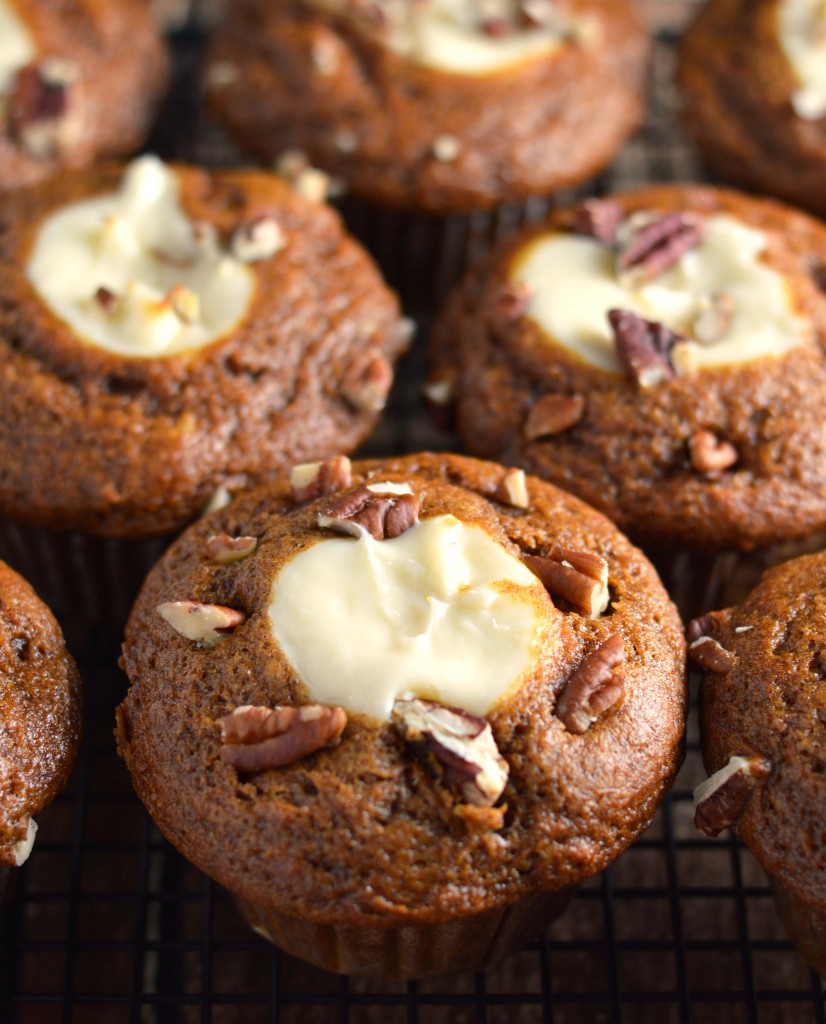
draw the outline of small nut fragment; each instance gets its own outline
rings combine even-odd
[[[515,508],[527,509],[530,503],[525,474],[522,469],[514,468],[507,470],[493,494],[494,498]]]
[[[692,332],[695,340],[704,345],[712,345],[722,340],[729,331],[734,312],[734,302],[730,295],[723,293],[715,293],[708,300],[693,321]]]
[[[736,655],[725,648],[716,640],[708,636],[701,636],[690,643],[688,650],[689,657],[702,668],[707,671],[722,674],[729,672],[737,662]]]
[[[584,734],[601,714],[621,698],[623,685],[622,679],[615,676],[615,669],[624,663],[625,657],[624,643],[619,635],[613,634],[582,661],[578,668],[565,685],[557,701],[556,713],[568,731],[577,734]]]
[[[116,293],[101,285],[94,294],[94,299],[98,306],[107,314],[112,314],[115,310],[119,301],[119,297]]]
[[[444,784],[458,789],[468,804],[486,807],[493,806],[500,798],[507,783],[509,768],[498,749],[488,721],[458,708],[448,707],[428,699],[396,700],[392,713],[394,722],[407,742],[427,763],[436,768]]]
[[[220,758],[241,772],[254,772],[288,765],[320,749],[334,745],[338,742],[347,723],[347,715],[343,708],[312,704],[298,707],[282,707],[241,706],[221,720],[222,738],[224,742],[220,749]]]
[[[726,828],[736,823],[742,814],[758,782],[770,775],[772,768],[771,762],[760,756],[746,757],[732,756],[726,766],[713,774],[694,790],[694,822],[696,827],[706,835],[713,838]]]
[[[438,428],[447,432],[451,431],[455,428],[456,412],[456,388],[458,377],[458,372],[455,367],[440,367],[429,378],[423,389],[423,395],[424,403]]]
[[[550,394],[544,396],[533,405],[523,425],[523,435],[528,442],[557,435],[573,427],[581,421],[585,410],[585,399],[581,394],[565,395]]]
[[[387,358],[377,349],[368,349],[355,359],[344,374],[341,383],[341,395],[358,411],[374,414],[379,412],[384,408],[393,380],[393,369]]]
[[[599,617],[609,606],[608,563],[600,556],[585,552],[564,551],[549,557],[530,555],[523,556],[523,560],[527,566],[539,579],[552,597],[564,599],[572,609],[589,618]]]
[[[297,465],[292,467],[290,472],[291,498],[298,505],[339,491],[350,486],[352,481],[352,468],[350,458],[342,455],[327,460]]]
[[[620,249],[617,258],[617,268],[620,275],[631,270],[633,277],[649,281],[654,279],[677,263],[684,253],[700,244],[703,236],[703,223],[697,215],[687,212],[681,212],[659,217],[650,217],[644,214],[638,218],[631,217],[626,223],[630,233],[629,241]]]
[[[230,244],[231,253],[241,262],[250,263],[268,259],[283,249],[286,244],[286,234],[273,216],[260,216],[244,224],[239,225],[233,233]]]
[[[529,305],[534,293],[534,288],[528,281],[510,280],[500,289],[495,300],[496,309],[510,320],[516,320],[524,314]]]
[[[683,337],[659,322],[649,321],[627,310],[613,309],[607,314],[613,331],[617,355],[627,373],[635,378],[640,387],[653,386],[674,377],[674,370],[669,357],[672,348]]]
[[[208,515],[225,507],[231,503],[232,499],[232,495],[226,486],[221,485],[215,489],[205,504],[200,514],[202,517]]]
[[[737,462],[739,457],[736,448],[728,442],[718,439],[714,433],[706,430],[700,430],[692,434],[688,442],[691,465],[696,471],[713,479],[719,477],[725,469],[729,468]]]
[[[331,191],[332,182],[329,175],[311,165],[309,158],[302,150],[292,149],[284,152],[276,160],[274,166],[275,173],[287,180],[295,192],[303,198],[311,202],[320,203],[326,201]]]
[[[604,245],[611,247],[615,245],[619,226],[624,217],[622,207],[615,201],[611,200],[589,199],[578,205],[573,212],[573,222],[572,226],[575,233],[593,238]]]
[[[221,564],[230,564],[244,559],[254,552],[258,542],[256,537],[248,536],[232,537],[226,534],[209,536],[206,545],[206,553],[208,558]]]
[[[437,137],[432,144],[432,153],[436,160],[443,162],[452,162],[457,159],[461,150],[461,141],[454,135],[446,133]]]
[[[199,603],[194,601],[176,601],[159,604],[155,611],[179,634],[205,648],[213,648],[231,631],[246,620],[246,615],[242,612],[225,606]]]
[[[351,493],[344,495],[317,516],[318,525],[358,537],[368,534],[376,540],[392,539],[411,527],[418,520],[418,500],[414,494],[378,493],[366,487],[361,487]]]

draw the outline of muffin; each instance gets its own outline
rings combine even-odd
[[[469,276],[450,299],[432,336],[429,398],[443,414],[455,409],[459,434],[471,452],[513,462],[572,491],[610,516],[627,533],[652,550],[743,550],[806,535],[826,525],[826,426],[821,409],[826,387],[826,298],[823,268],[826,257],[826,228],[812,218],[779,204],[707,187],[661,186],[560,210],[546,225],[509,244]]]
[[[711,0],[702,9],[683,41],[679,69],[679,84],[683,94],[685,121],[702,156],[717,175],[738,185],[781,198],[826,217],[826,195],[823,188],[826,171],[826,12],[822,0]]]
[[[356,446],[375,425],[393,379],[393,364],[408,340],[397,302],[366,255],[346,234],[337,215],[323,204],[308,201],[272,175],[241,171],[210,172],[190,167],[170,167],[151,156],[128,165],[76,173],[0,200],[0,345],[3,369],[0,408],[0,512],[13,527],[8,549],[18,553],[17,533],[30,525],[109,538],[134,539],[170,534],[197,515],[213,494],[258,482],[298,460],[318,458]]]
[[[209,104],[235,137],[264,161],[272,161],[285,149],[298,147],[323,169],[345,180],[352,193],[370,203],[443,215],[478,210],[547,193],[592,176],[606,166],[642,117],[642,90],[648,46],[648,38],[628,0],[378,0],[360,5],[340,0],[297,0],[276,4],[260,0],[233,3],[211,46],[207,76]]]
[[[78,751],[81,729],[81,684],[75,663],[67,650],[58,624],[25,580],[0,561],[0,722],[0,765],[0,901],[7,896],[17,871],[30,855],[38,828],[34,819],[64,787]]]
[[[66,170],[90,165],[93,161],[127,154],[140,146],[147,134],[166,86],[168,68],[165,47],[143,0],[40,0],[36,3],[19,0],[0,0],[0,191],[35,183]]]
[[[649,563],[608,521],[576,499],[522,472],[454,455],[424,454],[351,464],[345,457],[294,467],[291,476],[245,494],[184,532],[149,575],[128,623],[122,661],[132,686],[118,713],[117,739],[138,793],[163,833],[187,858],[230,890],[249,923],[288,952],[331,970],[402,977],[482,968],[541,932],[575,885],[607,865],[649,824],[681,761],[684,718],[684,644],[677,615]]]
[[[826,742],[824,736],[826,717],[826,618],[826,556],[825,552],[795,559],[770,571],[740,606],[698,618],[689,629],[690,652],[704,670],[701,695],[701,721],[704,761],[712,777],[695,792],[696,825],[711,837],[730,826],[747,845],[770,876],[781,916],[795,941],[815,969],[826,977]]]

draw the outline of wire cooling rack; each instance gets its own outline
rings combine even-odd
[[[41,817],[36,849],[0,925],[0,1024],[256,1024],[260,1022],[366,1024],[498,1024],[624,1022],[628,1024],[826,1024],[823,986],[786,939],[775,915],[767,881],[753,859],[731,836],[711,842],[696,833],[691,822],[690,790],[703,776],[694,718],[690,721],[686,762],[674,789],[649,831],[608,870],[582,887],[570,906],[542,939],[488,972],[394,984],[339,977],[302,965],[256,937],[240,920],[228,895],[188,864],[163,840],[132,793],[127,772],[113,750],[113,711],[127,685],[117,666],[118,636],[100,635],[87,640],[78,653],[88,693],[86,741],[69,789]],[[597,188],[624,188],[650,181],[697,178],[697,170],[677,128],[672,76],[675,40],[693,5],[689,0],[639,0],[658,35],[651,76],[649,121]],[[237,158],[225,138],[202,118],[197,83],[208,6],[165,0],[156,5],[164,16],[176,58],[176,86],[152,146],[167,157],[224,163]],[[402,371],[387,418],[368,448],[373,454],[452,446],[455,441],[428,423],[418,403],[424,360],[415,350]],[[346,210],[354,229],[362,233],[407,301],[409,310],[426,324],[439,297],[423,285],[414,245],[391,224],[376,235],[358,211]],[[523,216],[506,211],[498,218],[446,223],[454,251],[474,253]],[[460,261],[440,268],[436,284],[443,289]],[[527,210],[527,217],[542,216],[544,203]]]

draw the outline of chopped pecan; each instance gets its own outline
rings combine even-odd
[[[544,396],[533,405],[523,425],[523,435],[528,442],[559,434],[573,427],[581,421],[585,410],[585,399],[581,394],[565,395],[550,394]]]
[[[241,706],[221,720],[223,744],[220,749],[221,759],[242,772],[254,772],[288,765],[320,749],[334,745],[338,742],[347,723],[347,716],[343,708],[313,704],[297,707],[279,707]]]
[[[445,785],[457,787],[467,803],[478,806],[493,806],[500,798],[507,784],[509,766],[499,752],[488,721],[458,708],[448,707],[429,700],[396,700],[393,709],[393,719],[407,743],[430,764],[435,760]]]
[[[332,181],[328,174],[312,166],[307,155],[303,150],[291,149],[282,153],[275,162],[274,167],[275,173],[286,180],[298,195],[310,202],[321,203],[325,201],[331,193]]]
[[[738,461],[738,454],[736,448],[728,442],[718,439],[714,433],[706,430],[700,430],[692,434],[688,441],[690,462],[694,470],[711,478],[716,478]]]
[[[507,470],[493,494],[495,499],[514,508],[527,509],[530,502],[524,470],[516,468]]]
[[[703,227],[701,219],[693,213],[675,213],[660,217],[630,218],[626,223],[630,231],[630,237],[627,243],[621,247],[617,257],[617,268],[620,274],[630,271],[646,280],[652,280],[675,265],[685,253],[699,244],[703,236]]]
[[[615,676],[615,671],[625,660],[624,644],[620,636],[615,634],[608,638],[594,651],[583,659],[582,663],[566,683],[557,701],[556,712],[568,731],[577,734],[584,734],[601,714],[621,698],[623,686],[622,679]]]
[[[115,310],[119,301],[119,297],[116,293],[101,285],[95,293],[94,299],[98,306],[107,314],[112,314]]]
[[[725,293],[714,293],[700,311],[693,321],[692,332],[695,339],[703,345],[712,345],[722,340],[729,330],[734,312],[734,303],[731,297]]]
[[[673,377],[674,371],[669,357],[672,347],[684,337],[659,323],[647,320],[627,310],[613,309],[607,314],[613,331],[617,355],[627,373],[634,377],[641,387],[653,386]]]
[[[292,467],[290,473],[291,495],[293,501],[298,504],[314,500],[319,497],[333,494],[350,486],[352,481],[352,467],[350,459],[346,456],[341,455],[322,461],[297,465]]]
[[[708,636],[700,636],[689,644],[688,653],[691,659],[706,671],[722,674],[729,672],[736,663],[736,655],[726,649],[716,640]]]
[[[176,601],[159,604],[155,611],[177,632],[186,638],[197,642],[198,646],[209,648],[216,646],[231,631],[246,620],[246,615],[242,611],[219,605],[205,604],[193,601]]]
[[[282,250],[286,244],[286,235],[276,219],[270,215],[262,215],[237,227],[232,236],[230,246],[232,254],[240,261],[250,263],[265,260]]]
[[[376,540],[390,539],[399,535],[412,526],[418,520],[418,500],[415,495],[404,493],[377,493],[367,487],[361,487],[356,490],[344,495],[318,515],[318,525],[358,537],[368,534]]]
[[[182,285],[177,285],[171,289],[165,300],[182,323],[191,325],[197,323],[200,319],[200,298],[196,293]]]
[[[72,142],[79,126],[76,118],[72,113],[72,89],[79,76],[79,67],[73,62],[57,58],[48,58],[38,63],[29,64],[18,71],[10,98],[8,112],[10,133],[28,153],[38,159],[45,159],[53,156]]]
[[[712,775],[694,790],[694,822],[698,830],[711,837],[716,837],[721,831],[737,822],[744,810],[758,782],[768,777],[772,769],[771,762],[760,756],[749,757],[732,756],[726,766]]]
[[[503,285],[496,296],[495,303],[497,310],[509,320],[516,320],[524,314],[529,305],[534,293],[533,287],[528,281],[510,280]]]
[[[613,247],[616,242],[618,228],[624,217],[622,207],[615,200],[588,199],[574,208],[572,227],[575,233],[593,238],[605,246]]]
[[[608,571],[607,562],[599,556],[588,553],[566,551],[549,557],[530,555],[523,556],[523,560],[528,567],[541,581],[552,597],[561,598],[576,611],[590,618],[598,617],[607,609],[609,598],[607,579]]]
[[[231,503],[232,499],[232,495],[226,486],[222,485],[215,489],[205,504],[200,514],[202,517],[208,515],[225,507]]]
[[[384,408],[393,380],[393,370],[387,358],[377,349],[368,349],[355,359],[343,375],[341,383],[341,394],[349,404],[359,411],[369,413],[378,413]]]
[[[254,552],[258,542],[256,537],[248,536],[242,536],[232,537],[226,534],[211,535],[206,542],[206,552],[208,559],[223,564],[230,564],[244,559]]]
[[[689,622],[686,632],[686,639],[690,644],[701,637],[713,636],[716,629],[719,625],[723,624],[727,616],[727,611],[714,611],[695,618]]]

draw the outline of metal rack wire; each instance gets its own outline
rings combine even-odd
[[[650,830],[613,867],[583,886],[566,912],[540,940],[489,972],[404,983],[385,983],[336,977],[294,961],[252,934],[238,917],[227,894],[190,866],[162,839],[135,798],[112,738],[113,711],[127,684],[117,667],[118,637],[93,636],[78,653],[88,692],[86,741],[71,786],[41,818],[37,848],[0,923],[0,1023],[5,1024],[257,1024],[261,1022],[383,1024],[497,1024],[623,1022],[627,1024],[826,1024],[823,986],[786,939],[774,912],[770,889],[752,857],[731,837],[711,842],[696,833],[691,822],[690,791],[703,774],[694,720],[690,722],[686,762],[675,788]],[[695,178],[697,171],[677,129],[671,77],[676,35],[692,4],[686,0],[639,0],[657,28],[649,121],[599,187],[628,187],[645,181]],[[170,36],[176,55],[176,88],[153,144],[165,156],[226,162],[228,143],[202,119],[196,87],[204,8],[187,4]],[[424,418],[417,399],[424,366],[419,353],[407,362],[385,423],[370,444],[370,452],[382,453],[453,444]],[[382,239],[368,239],[393,278],[410,282],[411,270]],[[486,222],[450,225],[448,230],[477,232],[484,246],[491,226]],[[432,295],[412,310],[427,319],[433,308]]]

